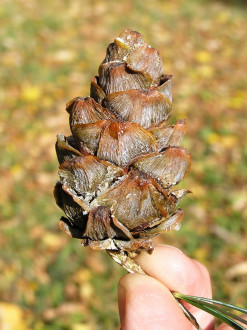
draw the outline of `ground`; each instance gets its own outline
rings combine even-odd
[[[247,307],[247,267],[246,263],[247,247],[247,162],[246,139],[247,32],[246,1],[220,1],[192,0],[114,1],[87,0],[61,1],[3,1],[0,10],[0,59],[1,63],[0,82],[1,180],[0,201],[1,227],[0,236],[0,315],[5,315],[1,324],[12,324],[12,329],[60,329],[82,330],[101,329],[118,329],[116,290],[118,280],[125,272],[104,253],[81,247],[79,240],[67,238],[58,228],[58,221],[62,213],[55,204],[52,191],[57,178],[57,163],[54,148],[57,133],[69,134],[68,115],[65,110],[65,103],[77,96],[89,96],[90,77],[96,74],[99,65],[105,55],[105,48],[124,29],[129,27],[142,33],[147,41],[159,50],[164,63],[164,73],[174,74],[173,83],[174,108],[169,124],[185,117],[188,125],[188,131],[183,144],[192,154],[192,170],[180,186],[193,191],[180,204],[186,213],[180,231],[168,233],[159,237],[156,242],[174,245],[206,265],[211,273],[215,298]]]

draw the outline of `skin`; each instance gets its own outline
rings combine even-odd
[[[118,293],[119,312],[120,316],[121,330],[159,330],[163,329],[176,330],[185,330],[194,329],[191,323],[184,315],[177,302],[169,291],[177,291],[185,294],[212,298],[210,278],[208,271],[201,263],[186,256],[182,251],[170,246],[158,245],[151,256],[144,252],[138,257],[137,261],[141,266],[144,271],[150,275],[132,274],[128,274],[122,277],[119,282]],[[214,317],[200,310],[193,306],[185,304],[186,308],[195,316],[202,329],[206,330],[210,330],[214,329]],[[223,323],[217,330],[227,330],[232,329]]]

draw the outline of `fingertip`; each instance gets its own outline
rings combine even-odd
[[[211,293],[211,288],[210,277],[206,268],[198,262],[188,257],[180,250],[171,246],[165,245],[156,246],[151,256],[146,253],[143,253],[139,255],[137,261],[147,274],[157,279],[172,291],[178,291],[185,294],[210,297]]]
[[[153,254],[149,255],[143,252],[138,258],[137,261],[145,272],[159,281],[171,291],[176,291],[188,295],[211,298],[211,285],[209,273],[205,267],[197,261],[188,257],[181,251],[173,247],[165,245],[160,245],[155,247]],[[205,329],[212,329],[213,327],[214,318],[205,312],[195,307],[185,303],[186,308],[194,315],[201,326]]]
[[[137,274],[129,274],[120,279],[118,291],[120,321],[121,323],[121,329],[164,329],[164,324],[172,330],[173,329],[182,330],[191,329],[191,324],[184,315],[173,296],[167,288],[154,278],[145,275]]]

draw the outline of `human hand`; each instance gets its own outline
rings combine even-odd
[[[177,302],[170,291],[177,291],[184,294],[211,298],[212,294],[209,274],[207,270],[201,263],[186,256],[179,250],[173,247],[160,245],[156,246],[152,255],[143,252],[137,259],[137,261],[148,275],[134,274],[128,274],[120,279],[118,292],[119,296],[119,310],[121,326],[121,330],[157,330],[161,329],[176,330],[186,330],[193,329],[193,326],[183,313]],[[186,308],[193,314],[203,330],[209,330],[214,329],[214,318],[209,314],[195,307],[185,303]],[[217,330],[227,330],[232,328],[222,324]]]

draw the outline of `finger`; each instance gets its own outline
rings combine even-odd
[[[155,247],[153,254],[149,256],[147,253],[143,253],[138,257],[137,261],[147,274],[155,278],[165,285],[170,291],[177,291],[184,294],[211,298],[211,286],[209,273],[203,265],[187,256],[179,250],[170,246],[159,245]],[[205,329],[211,329],[213,322],[213,317],[210,315],[190,305],[186,304],[186,308],[190,310],[196,318],[199,324]]]
[[[216,329],[219,330],[231,330],[232,328],[232,327],[224,323],[223,323]],[[241,315],[239,316],[245,320],[247,320],[247,316],[245,313],[244,315]],[[241,325],[245,327],[247,325],[245,324],[244,324],[238,321]]]
[[[191,330],[192,328],[191,324],[185,316],[172,295],[168,289],[158,281],[155,279],[146,275],[136,274],[128,274],[121,278],[118,289],[119,299],[119,310],[121,326],[122,330],[158,329],[181,330]]]
[[[181,251],[174,247],[163,245],[156,246],[152,255],[143,252],[136,260],[147,274],[157,279],[170,289],[172,291],[178,291],[185,294],[203,296],[211,298],[211,289],[210,278],[208,272],[204,266],[198,262],[188,257]]]

